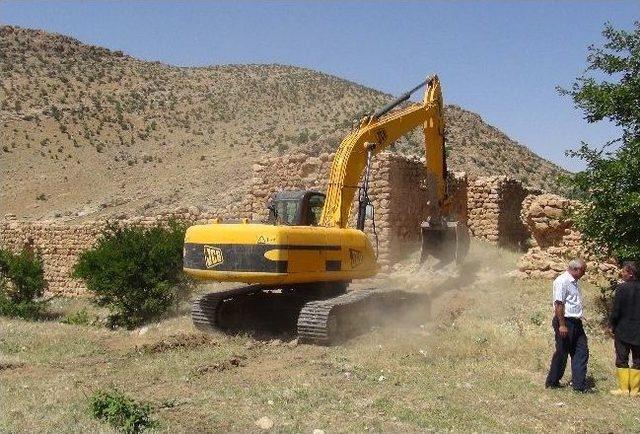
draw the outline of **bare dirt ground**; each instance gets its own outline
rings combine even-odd
[[[260,431],[255,422],[266,416],[273,424],[273,432],[312,432],[315,428],[330,432],[392,431],[531,432],[639,432],[638,400],[609,396],[608,390],[614,387],[612,342],[602,334],[594,302],[598,292],[595,287],[584,286],[591,355],[589,367],[596,394],[575,394],[568,388],[550,391],[542,388],[554,342],[550,326],[549,281],[518,281],[510,277],[517,255],[476,242],[463,269],[415,266],[413,254],[390,275],[368,283],[424,295],[424,302],[417,303],[410,315],[400,312],[387,323],[336,347],[300,346],[289,334],[268,335],[256,338],[247,333],[232,335],[217,333],[204,335],[194,330],[186,313],[136,331],[112,331],[96,326],[72,326],[53,321],[35,323],[1,319],[0,398],[0,432],[109,432],[109,427],[89,418],[87,397],[96,390],[115,387],[133,397],[152,403],[160,432],[199,432]],[[88,306],[85,300],[57,300],[55,309],[65,314]]]

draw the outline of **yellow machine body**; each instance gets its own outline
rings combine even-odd
[[[209,280],[281,285],[327,281],[346,281],[370,277],[376,274],[378,270],[373,247],[367,236],[361,231],[353,229],[331,228],[316,226],[295,226],[241,223],[237,224],[214,223],[189,227],[185,235],[184,271],[197,278]]]
[[[422,125],[425,137],[426,171],[435,187],[435,195],[432,205],[441,217],[450,213],[450,200],[445,189],[446,167],[444,144],[444,118],[441,86],[437,76],[431,76],[420,85],[372,115],[364,118],[356,128],[344,138],[337,151],[332,164],[326,196],[322,195],[322,208],[305,214],[292,225],[272,224],[212,224],[191,226],[186,232],[184,258],[184,271],[198,278],[216,281],[231,281],[272,285],[339,281],[344,282],[374,276],[378,270],[373,247],[364,232],[364,201],[359,201],[360,230],[347,227],[350,212],[359,183],[371,157],[387,148],[396,140],[414,128]],[[422,102],[391,111],[410,98],[411,92],[429,84]],[[441,225],[431,232],[440,237],[440,232],[448,227]],[[313,208],[312,204],[301,208]],[[317,210],[317,219],[312,216]],[[439,242],[432,245],[438,248]]]

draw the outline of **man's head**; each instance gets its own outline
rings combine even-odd
[[[581,278],[585,274],[587,266],[585,261],[579,258],[576,258],[571,260],[568,264],[567,271],[577,280]]]
[[[633,261],[628,261],[623,263],[620,272],[620,276],[622,280],[627,281],[638,280],[639,268],[638,263]]]

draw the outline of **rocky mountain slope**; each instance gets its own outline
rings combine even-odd
[[[266,155],[290,152],[303,147],[333,151],[356,119],[389,101],[391,96],[333,76],[301,68],[278,65],[227,65],[197,68],[176,67],[156,62],[144,62],[119,52],[84,44],[67,36],[3,25],[0,29],[0,65],[1,175],[0,212],[31,218],[99,216],[126,213],[151,213],[166,208],[194,205],[207,209],[238,201],[247,190],[253,162]],[[521,179],[530,186],[556,191],[555,178],[562,170],[512,140],[475,114],[456,106],[446,106],[450,168],[478,175],[505,174]],[[422,147],[419,130],[394,145],[396,152],[420,155]]]

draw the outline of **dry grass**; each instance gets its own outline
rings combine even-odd
[[[399,320],[336,347],[327,348],[217,334],[204,337],[194,331],[184,315],[152,325],[145,333],[106,330],[95,326],[75,326],[49,322],[33,323],[2,319],[0,378],[2,386],[0,432],[51,432],[108,431],[107,427],[89,418],[86,398],[97,389],[115,387],[140,400],[152,402],[162,432],[257,431],[255,421],[266,415],[274,422],[273,430],[286,432],[335,431],[520,431],[636,432],[640,430],[639,401],[607,394],[614,386],[611,342],[594,326],[588,329],[591,353],[589,369],[598,391],[585,396],[566,389],[547,391],[542,387],[552,349],[548,281],[517,281],[506,275],[515,263],[516,255],[476,243],[462,277],[454,270],[428,271],[411,268],[410,260],[385,283],[429,295],[431,302],[423,306],[424,324]],[[587,310],[596,323],[593,303],[597,290],[586,286]]]

